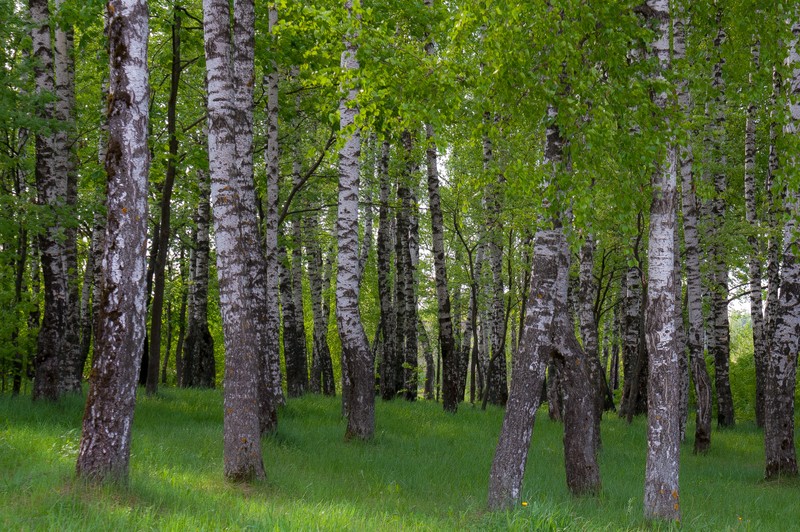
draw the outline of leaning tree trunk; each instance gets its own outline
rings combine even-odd
[[[183,358],[186,362],[185,372],[189,375],[184,381],[184,385],[198,387],[211,388],[215,386],[216,371],[214,353],[213,338],[210,334],[208,320],[208,296],[209,262],[210,185],[207,172],[198,170],[199,200],[196,217],[195,246],[192,263],[192,303],[189,314],[188,329],[185,341]],[[182,309],[186,306],[182,302]]]
[[[682,211],[684,234],[686,278],[686,302],[688,318],[687,342],[691,372],[694,384],[696,411],[694,450],[695,454],[704,454],[709,450],[711,438],[711,411],[712,392],[704,355],[704,348],[702,336],[703,319],[702,304],[702,286],[700,264],[700,246],[697,226],[698,220],[697,201],[693,176],[693,152],[691,143],[680,147],[679,158],[681,177]],[[685,59],[685,22],[679,19],[674,23],[675,59],[680,60]],[[679,102],[683,113],[688,115],[691,103],[690,97],[686,83],[680,83],[679,88]]]
[[[358,112],[355,102],[357,94],[356,86],[359,64],[356,56],[358,47],[355,41],[358,37],[358,30],[350,29],[345,37],[345,48],[341,58],[341,65],[347,74],[349,86],[347,95],[339,101],[340,127],[346,136],[345,142],[339,152],[339,183],[337,224],[338,264],[336,290],[336,310],[339,333],[342,345],[342,355],[350,381],[347,391],[348,421],[345,438],[369,439],[373,436],[375,424],[373,359],[361,319],[359,307],[358,226],[358,206],[360,167],[360,131],[354,122]],[[352,14],[353,0],[344,0],[350,22],[357,28],[360,18]]]
[[[797,221],[800,216],[800,194],[794,189],[787,196],[786,204],[787,216],[783,232],[783,255],[777,317],[773,337],[770,344],[765,410],[765,450],[766,458],[765,477],[769,479],[784,476],[796,476],[798,471],[794,437],[794,399],[796,387],[796,375],[798,346],[798,332],[800,328],[800,262],[795,255],[797,244]],[[790,120],[783,130],[787,136],[794,137],[800,128],[800,69],[797,45],[800,38],[800,21],[793,21],[792,30],[794,38],[790,45],[790,52],[786,63],[792,70],[788,98]],[[796,155],[790,155],[786,160],[787,171],[790,175],[799,165]]]
[[[109,138],[106,161],[108,179],[107,220],[103,259],[102,297],[98,304],[99,315],[93,368],[83,422],[83,429],[76,467],[78,476],[92,480],[128,480],[131,430],[136,394],[136,387],[146,327],[145,287],[149,153],[147,140],[149,99],[147,59],[148,13],[145,0],[112,0],[108,5],[108,48],[115,51],[110,60]]]
[[[490,472],[488,506],[493,510],[511,507],[519,500],[535,418],[540,401],[545,372],[552,350],[553,323],[556,310],[556,299],[554,295],[558,282],[558,275],[564,271],[559,267],[560,240],[564,235],[558,230],[538,231],[535,240],[533,265],[529,297],[525,314],[525,321],[521,336],[518,356],[513,362],[511,388],[501,431]]]
[[[568,382],[565,397],[565,464],[568,488],[575,495],[597,493],[600,488],[599,468],[596,459],[596,441],[592,433],[584,428],[594,424],[590,382],[585,367],[585,359],[575,338],[566,303],[569,271],[566,239],[562,229],[537,232],[531,283],[518,355],[514,362],[510,395],[490,474],[489,489],[489,507],[493,510],[510,507],[519,499],[535,417],[540,401],[546,366],[551,354],[555,354]]]
[[[253,325],[260,317],[254,305],[258,288],[251,277],[251,264],[248,250],[258,250],[259,240],[255,205],[245,201],[252,196],[244,188],[253,184],[243,177],[236,137],[243,125],[238,123],[237,95],[230,63],[232,43],[229,4],[224,0],[204,0],[204,29],[208,92],[208,142],[219,290],[226,357],[224,383],[224,474],[227,479],[235,481],[263,478],[264,474],[260,445],[258,374],[260,351],[258,332]],[[237,0],[234,9],[234,15],[245,29],[251,24],[243,18],[249,10]]]
[[[679,446],[680,442],[679,381],[679,366],[676,345],[675,278],[676,184],[676,152],[670,138],[666,144],[666,156],[652,177],[653,198],[651,203],[648,254],[648,274],[647,303],[645,316],[649,371],[648,396],[648,448],[645,474],[644,513],[647,518],[679,521]],[[663,80],[663,72],[670,67],[670,8],[668,0],[650,0],[646,3],[650,9],[649,15],[658,26],[653,51],[660,65],[656,80]],[[655,104],[663,110],[667,104],[667,92],[662,92],[654,95]],[[662,136],[667,137],[670,131],[663,131]]]

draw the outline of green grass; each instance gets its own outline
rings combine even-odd
[[[486,413],[463,405],[456,417],[443,413],[439,404],[378,401],[376,438],[368,443],[345,443],[339,400],[312,396],[292,401],[281,412],[279,432],[263,443],[268,480],[254,485],[230,485],[222,479],[221,394],[217,391],[164,390],[154,398],[140,397],[135,418],[129,487],[85,485],[75,480],[74,471],[83,405],[79,397],[60,404],[31,403],[29,398],[0,397],[0,529],[183,530],[209,529],[300,530],[437,530],[484,529],[549,530],[612,530],[649,528],[641,517],[646,423],[641,418],[629,426],[612,415],[604,420],[601,468],[604,489],[600,497],[580,500],[570,497],[565,486],[560,426],[540,415],[534,433],[524,491],[526,506],[490,515],[485,510],[488,473],[503,413],[491,407]],[[691,440],[682,447],[681,496],[684,529],[692,530],[785,530],[799,525],[798,481],[763,482],[762,435],[746,422],[731,430],[713,432],[712,451],[704,458],[691,455]]]

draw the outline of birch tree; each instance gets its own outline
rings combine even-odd
[[[674,233],[676,229],[676,153],[672,139],[668,139],[664,160],[658,163],[651,181],[653,196],[651,205],[648,256],[648,281],[646,315],[646,338],[649,355],[648,410],[648,447],[645,476],[644,511],[646,518],[680,521],[678,476],[679,472],[680,415],[679,408],[679,366],[676,345],[675,302]],[[648,0],[647,21],[655,25],[655,39],[652,45],[652,52],[658,60],[657,80],[662,80],[670,64],[670,8],[668,0]],[[663,110],[668,106],[668,94],[660,91],[654,97],[654,103]],[[670,134],[668,130],[660,132],[665,137]]]
[[[798,472],[794,435],[795,394],[798,345],[798,332],[800,328],[800,262],[797,257],[797,224],[800,217],[800,195],[795,188],[790,188],[785,201],[786,219],[783,229],[783,256],[778,304],[779,308],[776,319],[774,332],[769,346],[768,375],[766,394],[764,429],[766,462],[765,477],[769,479],[784,476],[796,476]],[[788,86],[789,121],[784,128],[784,134],[794,141],[800,128],[800,52],[797,47],[800,40],[800,16],[795,8],[792,24],[792,39],[785,64],[791,77]],[[785,159],[785,168],[788,174],[796,170],[799,163],[795,154],[790,154]]]
[[[353,0],[346,0],[344,4],[351,26],[344,39],[345,48],[341,57],[341,67],[345,72],[348,83],[346,95],[341,98],[339,106],[340,128],[346,136],[342,147],[339,151],[339,182],[337,228],[338,254],[338,264],[336,288],[336,315],[342,346],[342,356],[350,381],[349,386],[343,387],[350,396],[346,398],[348,420],[345,438],[369,439],[373,436],[375,424],[373,359],[361,319],[359,307],[358,222],[358,205],[361,143],[359,127],[355,123],[358,112],[356,100],[359,65],[356,55],[358,48],[358,14],[354,12]]]
[[[83,427],[76,468],[78,476],[95,481],[110,480],[127,481],[129,469],[131,429],[146,323],[145,285],[147,222],[147,189],[150,156],[147,143],[149,98],[147,59],[148,17],[147,3],[143,0],[113,0],[107,5],[110,70],[108,129],[109,135],[105,164],[108,177],[107,221],[102,262],[102,285],[93,369],[83,422]]]
[[[258,287],[251,276],[251,253],[260,249],[254,198],[254,194],[246,189],[254,184],[242,175],[243,145],[237,142],[237,136],[246,125],[237,122],[245,110],[236,109],[241,102],[235,84],[236,78],[231,63],[235,45],[253,46],[252,40],[243,43],[232,35],[230,9],[227,0],[204,0],[204,29],[208,93],[208,143],[220,303],[226,354],[224,390],[224,474],[228,480],[239,481],[264,478],[264,468],[261,455],[258,383],[259,359],[262,355],[256,323],[262,315],[253,304],[259,300]],[[253,7],[245,0],[237,0],[234,5],[234,18],[238,20],[237,29],[247,30],[255,21],[246,19]]]

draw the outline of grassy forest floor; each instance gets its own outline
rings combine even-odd
[[[156,398],[139,397],[133,431],[130,486],[89,487],[75,480],[74,469],[84,400],[74,397],[60,404],[32,403],[29,397],[0,396],[0,529],[183,530],[211,529],[436,530],[474,529],[555,530],[618,530],[648,528],[641,516],[647,420],[638,418],[631,426],[609,414],[603,421],[601,464],[603,491],[599,499],[572,499],[565,486],[560,425],[548,420],[545,411],[540,412],[532,443],[522,505],[511,511],[492,514],[485,512],[488,473],[502,419],[502,410],[490,408],[486,413],[463,404],[456,416],[446,415],[436,403],[377,402],[377,436],[369,443],[344,443],[339,399],[310,396],[291,401],[281,412],[279,431],[262,445],[268,481],[254,485],[230,485],[222,479],[222,411],[220,391],[162,390]],[[800,526],[799,481],[763,482],[763,437],[750,421],[733,429],[713,432],[711,453],[701,457],[692,455],[691,437],[682,445],[681,498],[684,530],[786,530]]]

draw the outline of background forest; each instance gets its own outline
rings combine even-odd
[[[736,0],[487,2],[483,1],[148,1],[0,0],[0,413],[0,453],[17,472],[18,426],[34,418],[57,424],[59,407],[74,417],[91,382],[81,445],[78,421],[30,437],[55,440],[83,478],[106,477],[87,457],[92,405],[108,405],[108,418],[132,416],[136,390],[107,383],[137,372],[148,427],[175,417],[196,418],[225,449],[225,477],[232,481],[272,478],[270,453],[285,453],[295,434],[309,450],[326,440],[368,440],[392,449],[391,434],[418,423],[422,448],[438,435],[474,443],[483,468],[465,476],[484,483],[496,437],[501,432],[490,479],[489,508],[514,508],[500,523],[472,499],[463,516],[401,521],[404,527],[569,527],[592,504],[563,495],[580,509],[541,506],[537,523],[515,513],[532,488],[522,484],[530,439],[533,461],[539,436],[559,447],[556,425],[532,424],[536,409],[563,425],[566,484],[573,495],[600,493],[599,455],[605,486],[630,457],[614,455],[632,430],[642,454],[661,424],[688,453],[697,478],[732,459],[716,446],[737,447],[767,480],[797,475],[793,414],[800,319],[800,269],[793,254],[798,211],[797,130],[800,117],[800,11],[791,2]],[[141,195],[146,234],[130,233],[116,213],[130,210],[117,186],[128,140],[141,127],[146,167]],[[145,121],[122,123],[126,101],[119,73],[136,42],[142,44],[149,86],[139,110]],[[142,280],[142,290],[117,297],[109,280],[118,264],[123,276]],[[130,422],[122,439],[111,477],[128,478]],[[674,514],[645,502],[645,516],[679,521],[676,456],[674,460]],[[143,36],[124,25],[145,7],[150,17]],[[117,314],[133,320],[121,330],[142,332],[129,342],[110,325]],[[275,522],[313,527],[315,510],[307,517],[282,515]],[[219,392],[175,391],[224,387],[225,433],[221,434]],[[299,419],[317,419],[322,431],[300,437]],[[407,486],[381,478],[378,500]],[[373,528],[387,518],[369,512],[353,528]],[[127,242],[141,263],[111,258]],[[427,405],[395,404],[404,400],[440,404],[449,418]],[[610,519],[601,514],[585,517],[591,529]],[[768,489],[796,489],[796,481],[782,480]],[[738,527],[730,514],[712,526]],[[321,524],[339,528],[347,512]],[[628,511],[620,526],[641,525]],[[523,466],[515,481],[501,467],[517,468]],[[658,457],[647,456],[649,479]],[[177,520],[168,526],[206,526]]]

